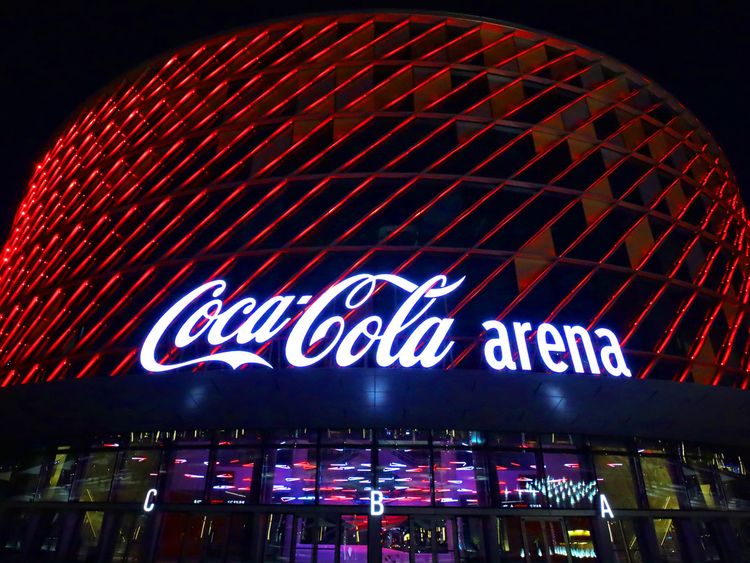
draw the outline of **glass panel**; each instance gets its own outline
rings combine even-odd
[[[247,504],[252,488],[253,473],[261,453],[257,450],[234,448],[218,448],[216,455],[215,467],[210,492],[210,500],[212,504]]]
[[[122,515],[114,540],[114,548],[112,560],[113,563],[136,563],[142,560],[141,553],[143,537],[144,535],[143,530],[146,519],[146,514],[126,514]]]
[[[321,449],[319,496],[320,504],[369,504],[369,492],[372,488],[371,449]]]
[[[553,433],[551,434],[543,434],[540,436],[542,448],[545,449],[574,449],[579,448],[583,445],[583,440],[581,436],[570,434]]]
[[[434,450],[435,464],[434,470],[435,488],[435,499],[438,505],[447,506],[488,506],[488,480],[483,453],[469,450]]]
[[[313,561],[314,542],[317,529],[316,523],[317,517],[297,517],[295,537],[295,563],[309,563]]]
[[[435,525],[435,546],[437,563],[455,563],[456,557],[455,532],[454,522],[452,518],[441,518],[436,520]]]
[[[334,563],[336,557],[338,516],[318,517],[318,524],[316,554],[316,563]]]
[[[79,561],[84,562],[97,560],[99,551],[98,547],[101,534],[101,530],[104,513],[99,511],[86,511],[83,515],[78,532],[69,551],[74,557],[73,561]]]
[[[384,503],[401,506],[431,505],[430,466],[429,451],[420,449],[380,449],[379,454],[378,477],[378,487],[384,496]]]
[[[527,561],[534,561],[547,562],[547,544],[545,540],[544,529],[543,522],[536,520],[525,520],[523,524],[525,536],[525,542],[527,549]]]
[[[256,430],[238,429],[217,430],[217,442],[219,446],[253,445],[261,443],[262,437],[260,432]]]
[[[637,508],[637,502],[631,464],[629,457],[624,455],[595,455],[594,459],[598,485],[600,493],[605,494],[610,505],[614,508],[633,509]]]
[[[103,452],[92,452],[85,456],[79,457],[79,476],[73,496],[82,502],[104,502],[108,499],[117,453],[113,451],[105,451]]]
[[[458,516],[456,520],[458,540],[459,560],[462,563],[483,563],[487,561],[486,545],[484,539],[483,519],[479,517],[468,517]]]
[[[606,520],[609,538],[612,545],[613,552],[616,563],[641,563],[642,559],[640,553],[639,543],[634,522],[633,520],[627,519],[616,519],[614,520]]]
[[[276,430],[269,433],[269,440],[274,443],[282,445],[309,445],[317,443],[317,432],[309,429],[291,429],[289,430]]]
[[[184,513],[165,512],[161,516],[161,526],[158,543],[158,552],[156,558],[157,563],[170,563],[179,561],[185,529],[189,515]]]
[[[409,563],[410,559],[410,540],[411,536],[410,532],[409,519],[407,516],[383,516],[381,520],[381,547],[382,561],[390,563]]]
[[[718,562],[722,561],[719,550],[719,541],[720,533],[719,526],[724,523],[716,522],[708,522],[701,520],[694,521],[699,542],[700,553],[701,561],[708,562]]]
[[[650,508],[662,510],[667,509],[679,509],[680,505],[684,503],[685,493],[684,487],[679,482],[677,463],[669,459],[657,457],[644,457],[640,459],[644,483]]]
[[[434,534],[434,522],[428,518],[413,517],[412,522],[412,529],[414,536],[413,541],[414,563],[432,563],[433,544]]]
[[[597,555],[594,546],[591,520],[588,518],[571,517],[565,519],[568,539],[568,544],[573,562],[586,562],[597,559]]]
[[[546,533],[547,549],[549,556],[549,561],[554,562],[568,562],[569,545],[564,534],[561,520],[547,520],[542,522]]]
[[[31,515],[25,511],[18,511],[7,514],[4,523],[4,533],[3,552],[14,553],[20,553],[23,549],[27,540],[27,535],[32,519]]]
[[[593,501],[597,491],[596,482],[588,469],[585,457],[580,455],[564,453],[555,453],[545,452],[543,456],[544,462],[545,478],[542,488],[549,506],[553,508],[589,508],[593,505]]]
[[[342,526],[340,544],[340,563],[367,563],[368,541],[368,517],[363,515],[342,515]]]
[[[363,445],[369,445],[372,441],[372,431],[369,429],[339,429],[341,430],[328,429],[321,434],[321,443],[326,444],[335,444],[348,445],[352,444]]]
[[[442,430],[440,431],[433,431],[433,444],[447,446],[459,446],[469,447],[484,444],[484,438],[482,433],[474,431],[448,430]]]
[[[47,466],[45,475],[42,479],[42,484],[41,499],[47,501],[67,501],[69,497],[75,469],[76,461],[76,456],[67,451],[56,454],[52,462]]]
[[[488,444],[493,446],[508,447],[533,448],[538,447],[538,441],[536,435],[525,433],[491,433],[488,437]]]
[[[9,496],[8,500],[31,501],[35,499],[39,485],[40,473],[47,463],[48,457],[42,454],[38,454],[25,459],[15,467],[11,480]]]
[[[112,500],[118,502],[143,502],[149,489],[156,488],[156,484],[161,453],[157,450],[127,450],[121,454],[118,468],[114,480]]]
[[[429,431],[410,429],[386,429],[378,430],[378,440],[380,444],[399,445],[427,445],[429,442]]]
[[[718,508],[720,500],[718,489],[718,485],[713,468],[701,460],[689,459],[683,463],[683,472],[688,498],[692,507],[697,508]]]
[[[293,520],[294,518],[292,514],[269,514],[267,517],[265,535],[264,556],[263,561],[269,563],[276,563],[289,562],[291,559],[291,541],[293,534]],[[235,551],[236,558],[230,560],[235,561],[247,561],[247,554]]]
[[[542,506],[543,496],[540,488],[541,482],[536,460],[536,455],[532,452],[496,452],[493,456],[493,461],[496,471],[500,501],[500,506],[506,508],[537,508]]]
[[[207,527],[208,516],[199,514],[191,514],[188,516],[187,527],[184,532],[183,536],[181,554],[181,561],[200,561],[202,550],[202,546],[204,542],[204,534]]]
[[[262,502],[277,504],[313,504],[315,500],[315,483],[316,473],[315,448],[285,448],[266,451],[263,473],[263,483]]]
[[[165,502],[172,503],[199,503],[203,501],[208,461],[209,451],[205,449],[185,449],[174,451],[171,463],[167,467],[165,494]]]
[[[727,505],[730,510],[750,510],[750,479],[747,474],[741,459],[737,456],[720,455],[716,457],[719,470],[719,476],[726,494],[727,501]]]
[[[525,554],[526,556],[520,518],[510,517],[497,518],[497,539],[503,561],[509,563],[522,563],[526,561]]]
[[[657,519],[653,520],[659,548],[662,559],[665,563],[680,563],[682,560],[681,551],[673,519]]]

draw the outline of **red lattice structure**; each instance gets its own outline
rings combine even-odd
[[[0,282],[0,385],[119,375],[140,371],[136,356],[146,330],[174,297],[216,276],[229,280],[233,294],[273,295],[301,287],[319,289],[356,271],[389,271],[422,279],[428,274],[466,275],[465,290],[451,306],[457,347],[443,368],[480,369],[481,321],[486,317],[605,325],[618,333],[636,376],[746,388],[748,381],[748,222],[736,183],[724,155],[702,125],[671,96],[625,65],[570,42],[498,23],[444,16],[393,14],[360,14],[295,20],[252,28],[199,43],[148,63],[96,97],[63,131],[36,168],[2,254]]]

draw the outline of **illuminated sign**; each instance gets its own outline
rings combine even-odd
[[[378,516],[383,515],[384,511],[384,501],[383,503],[384,496],[382,492],[375,490],[371,490],[370,495],[370,515],[374,516]]]
[[[379,367],[434,367],[444,359],[455,345],[449,335],[454,319],[436,315],[436,302],[457,290],[465,278],[450,283],[445,275],[435,276],[420,284],[394,274],[357,274],[335,283],[316,297],[309,295],[277,295],[261,303],[253,297],[243,297],[227,305],[221,298],[227,289],[226,281],[214,280],[197,287],[175,302],[154,325],[144,341],[140,354],[141,365],[149,372],[165,372],[209,362],[222,363],[234,369],[247,365],[273,367],[259,352],[263,345],[284,331],[286,338],[283,353],[289,366],[309,368],[329,357],[339,367],[352,366],[370,352]],[[483,355],[489,368],[500,371],[548,370],[558,373],[571,369],[575,372],[630,377],[617,337],[612,331],[601,327],[590,332],[583,327],[566,325],[560,328],[545,322],[536,327],[527,322],[513,322],[508,325],[496,319],[482,323],[486,336]],[[373,295],[385,287],[398,298],[392,314],[386,317],[373,313]],[[156,353],[166,347],[174,350],[199,349],[204,351],[173,362]]]
[[[152,488],[148,490],[146,496],[144,500],[143,507],[144,512],[150,512],[154,510],[155,505],[154,501],[157,495],[157,490]]]
[[[614,515],[613,511],[605,495],[600,493],[599,498],[599,507],[600,517],[604,519],[613,519]]]

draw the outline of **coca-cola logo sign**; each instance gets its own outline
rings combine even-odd
[[[255,297],[243,297],[226,304],[222,299],[228,287],[224,280],[210,281],[192,290],[176,301],[158,320],[148,334],[140,350],[140,363],[146,371],[157,373],[210,363],[219,363],[234,369],[250,365],[274,368],[262,352],[265,345],[277,336],[284,336],[283,355],[289,366],[310,367],[329,359],[338,367],[353,366],[369,353],[379,367],[432,368],[442,363],[455,345],[450,335],[454,319],[435,314],[448,309],[436,304],[461,287],[465,277],[450,282],[445,275],[437,275],[419,284],[395,274],[356,274],[335,283],[316,297],[309,295],[277,295],[260,303]],[[548,323],[533,326],[527,322],[506,322],[487,320],[480,325],[484,331],[483,358],[488,368],[500,371],[540,371],[588,373],[631,377],[616,335],[606,328],[588,330],[580,326],[565,325],[560,328]],[[393,312],[387,315],[374,313],[374,296],[386,286],[397,295]],[[183,352],[176,361],[165,349]]]

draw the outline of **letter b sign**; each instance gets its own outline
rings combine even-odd
[[[381,491],[371,490],[370,497],[370,515],[375,516],[379,516],[384,513],[383,494]]]

